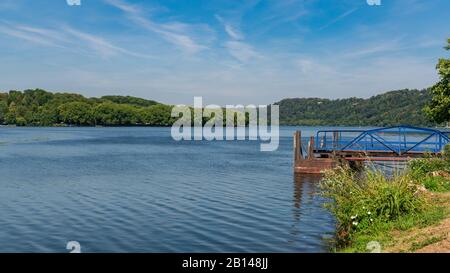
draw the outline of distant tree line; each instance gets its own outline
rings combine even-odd
[[[102,125],[105,126],[128,126],[135,125],[158,126],[170,126],[174,121],[171,117],[171,106],[157,103],[158,102],[127,96],[107,96],[99,98],[87,98],[79,94],[63,93],[51,93],[41,89],[33,89],[35,90],[15,91],[10,91],[7,93],[0,93],[0,123],[3,124],[23,126],[50,126],[65,125],[88,126]]]
[[[53,93],[40,89],[0,93],[0,124],[23,126],[131,126],[171,126],[178,118],[171,117],[172,106],[145,99],[127,96],[106,96],[99,98],[87,98],[79,94],[65,93]],[[317,126],[321,125],[352,126],[383,126],[403,124],[422,126],[434,126],[438,124],[430,121],[422,109],[432,101],[432,95],[429,90],[406,90],[392,91],[366,99],[358,98],[336,99],[304,98],[286,99],[277,103],[280,107],[280,125],[304,125]],[[209,121],[205,117],[202,122]],[[248,124],[248,114],[246,120]]]
[[[302,125],[319,126],[323,125],[350,126],[384,126],[405,124],[409,125],[424,126],[434,126],[437,124],[429,120],[422,109],[431,101],[431,95],[429,90],[405,90],[392,91],[365,99],[359,98],[350,98],[333,100],[316,98],[305,98],[285,99],[277,103],[280,107],[280,124],[287,125]]]

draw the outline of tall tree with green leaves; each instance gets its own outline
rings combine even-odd
[[[440,81],[431,87],[432,99],[430,103],[424,109],[429,118],[434,121],[440,123],[447,122],[448,126],[450,123],[450,59],[440,58],[436,68],[439,71]],[[448,43],[445,49],[450,51],[450,39],[448,39]]]

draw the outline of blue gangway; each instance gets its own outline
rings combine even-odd
[[[317,132],[315,139],[314,150],[322,152],[346,151],[353,152],[362,152],[366,153],[371,152],[393,153],[395,155],[400,155],[418,153],[439,153],[443,150],[444,146],[450,142],[450,131],[446,131],[435,129],[415,127],[413,126],[402,125],[389,127],[364,130],[343,129],[331,130],[322,130]]]

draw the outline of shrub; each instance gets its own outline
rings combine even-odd
[[[446,144],[448,145],[445,145],[443,151],[442,150],[443,157],[446,161],[450,161],[450,144]]]
[[[410,161],[408,167],[409,165],[409,171],[413,178],[418,179],[423,178],[423,176],[427,175],[435,171],[441,171],[450,172],[450,161],[448,161],[438,158],[426,158],[424,159],[418,159]]]
[[[412,178],[417,181],[417,183],[421,184],[427,189],[431,191],[438,192],[443,192],[450,191],[450,179],[449,181],[450,173],[450,161],[446,160],[444,154],[444,158],[432,158],[420,159],[414,160],[409,162],[409,172]]]
[[[349,168],[338,168],[326,173],[324,179],[320,182],[321,195],[329,199],[325,206],[335,215],[337,222],[336,242],[338,247],[342,247],[348,245],[351,241],[354,234],[366,232],[378,224],[394,221],[406,215],[412,215],[417,214],[424,210],[426,204],[425,199],[420,193],[416,184],[406,175],[399,175],[388,178],[382,173],[378,171],[367,170],[364,174],[352,172]]]
[[[422,183],[426,189],[427,189],[434,192],[445,192],[450,191],[450,181],[447,179],[441,176],[426,176],[422,179]]]

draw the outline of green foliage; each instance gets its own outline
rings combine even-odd
[[[384,246],[388,246],[395,238],[392,237],[391,230],[408,230],[412,228],[420,228],[435,224],[442,220],[447,216],[447,212],[443,207],[434,205],[428,205],[424,210],[418,213],[413,213],[404,215],[393,221],[383,222],[377,222],[375,223],[367,229],[353,234],[351,242],[347,247],[337,249],[338,251],[345,252],[366,252],[370,250],[367,248],[367,244],[372,241],[377,241]]]
[[[64,124],[79,125],[103,125],[108,126],[131,125],[166,126],[172,124],[174,120],[171,116],[171,106],[159,104],[154,101],[127,96],[105,96],[101,98],[87,98],[79,94],[67,93],[51,93],[41,89],[21,91],[12,91],[8,93],[0,93],[0,124],[11,124],[31,126],[51,126]],[[366,99],[351,98],[347,99],[331,100],[314,98],[304,99],[287,99],[277,103],[280,107],[280,125],[337,125],[370,126],[382,126],[398,124],[407,124],[423,126],[436,125],[428,121],[420,109],[431,100],[430,94],[425,90],[401,90],[386,93]],[[79,109],[81,105],[86,106],[86,111]],[[77,102],[85,104],[68,104],[73,102]],[[77,114],[85,114],[86,116],[82,118]],[[248,123],[248,114],[246,114],[246,123]],[[204,118],[204,123],[209,119]],[[226,115],[224,114],[224,125]]]
[[[172,106],[168,105],[160,104],[154,101],[128,96],[106,96],[99,98],[86,98],[80,94],[66,93],[52,93],[39,89],[34,90],[16,91],[11,91],[8,93],[0,93],[0,124],[16,125],[21,126],[63,126],[67,125],[86,126],[171,126],[178,118],[171,118]],[[203,117],[203,124],[216,117],[209,118]],[[191,116],[184,118],[189,118],[193,123],[193,110],[191,107]],[[223,124],[226,124],[226,113],[222,116],[224,120]],[[247,125],[249,118],[248,112],[245,115]],[[237,118],[235,115],[234,119],[236,123]]]
[[[413,160],[409,162],[408,166],[410,170],[410,173],[414,179],[419,179],[436,171],[441,171],[450,172],[450,165],[449,161],[441,159],[442,158],[432,157],[433,158],[417,159]]]
[[[146,107],[158,104],[156,101],[148,100],[140,98],[129,96],[104,96],[100,98],[102,99],[101,100],[115,103],[120,104],[134,105],[135,106]]]
[[[87,98],[79,94],[65,93],[52,93],[39,89],[33,90],[26,90],[22,92],[13,90],[8,93],[0,93],[0,124],[6,124],[22,126],[47,126],[66,125],[89,126],[97,125],[110,126],[134,126],[138,125],[159,126],[168,126],[172,124],[171,112],[172,106],[159,104],[154,101],[131,97],[113,96],[107,96],[100,98]]]
[[[75,101],[76,102],[70,102],[62,104],[58,108],[59,116],[61,121],[67,124],[74,125],[90,125],[92,120],[92,114],[91,105],[87,103]]]
[[[421,213],[425,209],[426,203],[424,198],[417,194],[417,185],[413,183],[408,176],[395,176],[391,178],[387,178],[383,173],[368,170],[363,177],[358,177],[358,174],[346,168],[340,168],[327,172],[320,185],[322,196],[326,197],[330,201],[325,206],[335,215],[337,222],[337,245],[340,247],[349,245],[356,234],[363,234],[378,227],[382,223],[386,223],[393,222],[407,215],[412,215]]]
[[[450,121],[450,59],[439,59],[436,69],[438,70],[440,81],[434,85],[431,89],[432,99],[430,103],[424,108],[425,112],[431,120],[441,123]],[[445,48],[446,50],[450,50],[450,39],[448,39],[448,44]]]
[[[308,125],[313,126],[324,125],[347,126],[383,126],[405,124],[420,126],[431,126],[436,125],[429,121],[422,110],[427,103],[431,100],[431,96],[427,90],[406,90],[392,91],[366,99],[356,98],[340,99],[334,100],[314,98],[308,98],[286,99],[277,103],[280,107],[280,124],[285,125]]]
[[[443,151],[442,150],[443,156],[443,158],[449,162],[450,162],[450,144],[446,144],[448,145],[445,145]]]
[[[172,125],[175,121],[176,119],[172,118],[170,115],[172,107],[166,105],[158,104],[159,105],[154,105],[149,107],[143,108],[140,111],[141,122],[146,125],[159,126],[168,126]]]
[[[7,101],[2,99],[0,95],[0,123],[4,123],[5,117],[6,114],[8,110],[8,106]]]
[[[417,159],[409,162],[409,173],[411,177],[421,184],[428,190],[435,192],[446,192],[450,191],[450,179],[449,181],[450,173],[450,161],[445,157],[443,158],[435,158]]]
[[[421,182],[424,186],[427,189],[434,192],[446,192],[450,191],[450,181],[444,177],[440,176],[425,176],[422,180]]]
[[[98,124],[110,126],[127,125],[135,125],[139,123],[140,118],[138,113],[138,109],[134,106],[130,105],[116,104],[107,102],[97,105],[94,109],[94,116],[95,122],[98,126]]]
[[[450,162],[445,158],[430,157],[430,158],[411,160],[408,165],[408,169],[404,173],[389,177],[380,172],[368,170],[364,173],[355,172],[347,168],[340,168],[327,172],[320,184],[321,195],[327,198],[326,206],[335,216],[337,221],[336,246],[339,250],[361,252],[366,251],[366,246],[371,240],[386,244],[393,241],[389,232],[393,230],[405,230],[415,227],[421,227],[433,224],[446,217],[448,210],[441,206],[429,203],[431,199],[424,193],[423,186],[429,191],[438,192],[450,192]]]

